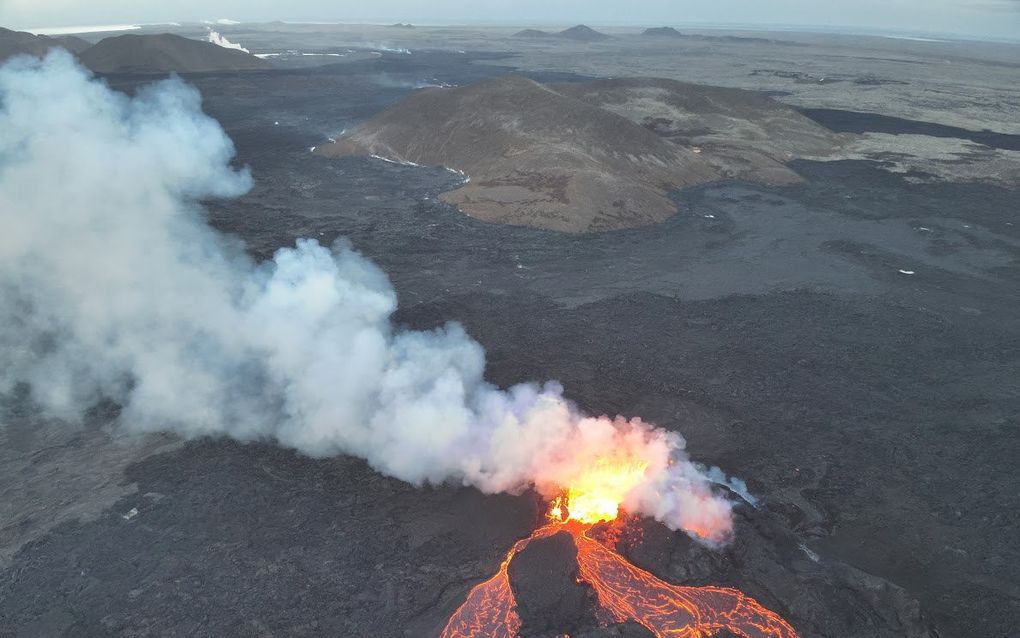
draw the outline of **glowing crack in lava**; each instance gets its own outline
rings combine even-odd
[[[634,621],[646,627],[657,637],[696,638],[710,635],[724,629],[746,638],[794,638],[798,635],[784,619],[736,589],[715,587],[687,587],[672,585],[625,561],[622,557],[586,535],[586,528],[572,530],[578,550],[578,561],[581,578],[595,589],[600,605],[609,611],[617,622]]]
[[[594,588],[600,606],[617,622],[635,621],[645,627],[658,638],[704,638],[724,629],[746,638],[798,638],[798,634],[784,619],[736,589],[716,587],[688,587],[672,585],[629,563],[621,556],[587,535],[594,523],[617,518],[617,510],[609,517],[605,498],[594,498],[583,488],[575,493],[581,498],[576,505],[570,499],[574,489],[554,501],[549,513],[550,522],[513,545],[494,576],[473,588],[465,601],[452,615],[442,633],[440,638],[517,638],[521,623],[508,575],[508,568],[512,558],[532,540],[563,531],[571,532],[576,546],[580,579]]]

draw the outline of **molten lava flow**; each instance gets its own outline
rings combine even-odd
[[[617,622],[634,621],[648,629],[658,638],[703,638],[724,629],[746,638],[797,638],[797,634],[785,620],[738,590],[718,587],[683,587],[670,584],[627,562],[618,554],[588,536],[592,525],[589,520],[575,518],[579,510],[584,517],[602,517],[608,511],[606,502],[599,498],[588,498],[589,492],[584,489],[575,492],[585,498],[579,506],[570,499],[571,491],[554,501],[549,512],[551,522],[515,544],[494,576],[471,590],[466,600],[451,617],[440,638],[516,638],[521,625],[507,572],[511,559],[531,541],[563,530],[571,533],[575,541],[580,577],[595,590],[600,605]],[[615,519],[618,513],[614,510],[610,520]]]
[[[472,588],[465,601],[450,618],[441,635],[442,638],[517,638],[521,622],[516,610],[516,603],[511,589],[507,572],[510,562],[516,553],[520,551],[533,539],[540,538],[558,531],[558,525],[548,525],[532,533],[530,537],[517,541],[513,546],[501,564],[497,573],[488,580]]]
[[[508,565],[513,556],[530,538],[516,543],[494,576],[473,588],[465,601],[450,618],[441,635],[444,638],[479,638],[483,637],[502,638],[517,638],[521,622],[515,608],[516,604],[507,575]]]
[[[647,461],[626,454],[613,458],[601,458],[585,469],[572,480],[570,486],[554,502],[549,515],[552,520],[572,520],[591,525],[597,523],[617,519],[619,512],[619,506],[631,490],[643,480],[648,465]]]
[[[631,620],[643,625],[658,637],[699,638],[726,629],[735,634],[749,638],[794,638],[798,635],[787,622],[738,590],[714,587],[682,587],[665,582],[627,562],[619,555],[588,537],[585,531],[574,533],[581,578],[595,589],[600,604],[619,622]]]

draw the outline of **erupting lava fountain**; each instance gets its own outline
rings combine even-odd
[[[440,638],[518,638],[521,625],[508,575],[509,562],[532,540],[565,531],[572,535],[576,548],[580,579],[594,589],[600,607],[613,622],[633,621],[645,627],[658,638],[704,638],[723,630],[748,638],[798,638],[798,634],[783,618],[736,589],[716,587],[687,587],[670,584],[631,564],[588,534],[595,524],[619,520],[620,505],[626,494],[640,479],[646,467],[641,462],[598,462],[551,504],[547,517],[549,522],[513,545],[494,576],[471,589],[464,603],[452,614]],[[713,530],[694,530],[695,534],[711,539]]]

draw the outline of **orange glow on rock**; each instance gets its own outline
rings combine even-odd
[[[588,536],[591,526],[569,520],[565,522],[551,522],[515,544],[494,576],[471,590],[466,600],[452,615],[442,633],[440,638],[517,638],[521,623],[507,573],[511,559],[531,541],[564,530],[571,533],[576,544],[580,580],[589,584],[596,593],[600,605],[615,622],[635,621],[645,627],[658,638],[704,638],[724,629],[745,638],[798,638],[798,634],[784,619],[736,589],[716,587],[687,587],[670,584],[629,563],[621,556]],[[559,507],[561,516],[566,505],[560,500],[552,505],[551,514]]]

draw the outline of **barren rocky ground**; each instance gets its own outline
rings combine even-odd
[[[620,549],[637,564],[674,583],[736,585],[783,614],[804,636],[1010,636],[1020,624],[1020,583],[1015,459],[1020,455],[1017,298],[1020,193],[1015,184],[939,179],[868,152],[836,161],[799,160],[792,166],[806,181],[779,188],[725,181],[675,193],[678,213],[659,226],[581,236],[489,224],[461,215],[437,198],[460,178],[439,168],[401,166],[364,158],[323,159],[308,152],[336,131],[369,118],[425,82],[465,83],[502,73],[493,53],[456,53],[472,36],[434,31],[413,37],[447,44],[449,52],[388,53],[341,65],[251,74],[194,76],[210,113],[222,121],[257,180],[253,192],[237,201],[210,203],[210,221],[263,257],[299,237],[348,238],[390,275],[400,296],[399,323],[421,328],[459,320],[489,351],[488,377],[501,386],[526,379],[560,379],[571,397],[590,412],[636,415],[685,434],[693,457],[744,478],[762,505],[740,507],[736,542],[714,553],[645,520]],[[511,543],[533,529],[541,510],[531,495],[490,497],[454,487],[419,489],[380,476],[352,458],[313,460],[266,445],[218,441],[122,440],[110,426],[116,406],[100,406],[84,430],[40,421],[14,396],[3,403],[10,426],[0,432],[0,568],[0,636],[434,636],[471,586],[493,573]],[[696,40],[688,66],[695,81],[723,63],[700,48],[719,47],[727,57],[738,47],[786,46],[804,61],[745,59],[746,81],[765,91],[805,87],[790,103],[863,111],[880,109],[879,99],[855,94],[842,103],[834,86],[750,72],[759,67],[809,74],[838,55],[860,59],[922,56],[912,43],[890,53],[841,45],[806,55],[805,46]],[[897,103],[890,116],[1016,135],[1013,94],[1001,79],[1006,62],[968,60],[998,103],[960,105],[961,92],[917,111]],[[918,89],[918,64],[875,62],[892,95]],[[605,75],[597,48],[584,65],[566,63],[531,75],[542,82],[574,79],[569,70]],[[663,76],[640,58],[616,56],[615,63]],[[137,79],[110,76],[111,85],[131,91]],[[504,63],[535,69],[527,54]],[[331,41],[336,32],[302,40]]]

